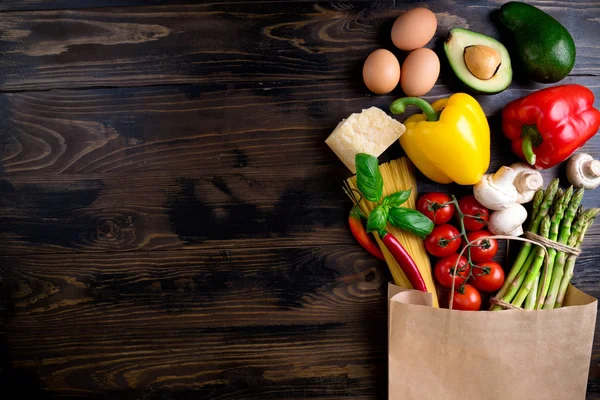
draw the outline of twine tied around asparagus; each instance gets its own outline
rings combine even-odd
[[[578,256],[582,253],[581,249],[563,244],[553,240],[544,237],[529,231],[524,234],[525,237],[530,239],[534,242],[542,245],[548,248],[552,248],[560,252]]]
[[[517,310],[523,310],[523,308],[518,306],[513,305],[509,303],[495,297],[491,297],[493,298],[490,298],[490,303],[493,304],[498,305],[506,309]]]
[[[581,250],[552,241],[537,235],[530,232],[528,232],[524,235],[528,237],[534,236],[536,238],[527,238],[502,235],[496,235],[481,237],[467,243],[467,244],[461,251],[454,267],[454,272],[452,275],[452,284],[449,302],[449,309],[452,310],[452,307],[454,298],[455,280],[458,273],[458,267],[461,257],[467,249],[471,247],[476,242],[487,239],[496,239],[515,240],[524,242],[528,242],[542,248],[545,254],[544,261],[544,268],[548,268],[548,261],[549,257],[547,247],[551,247],[556,249],[559,251],[569,252],[571,254],[580,254]],[[522,310],[522,308],[505,302],[494,297],[490,299],[490,303],[498,305],[506,309],[518,310]],[[569,251],[562,250],[563,247]]]

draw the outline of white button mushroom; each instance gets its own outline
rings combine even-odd
[[[524,233],[522,225],[527,218],[527,210],[521,205],[516,203],[508,208],[499,211],[495,211],[491,213],[488,223],[488,228],[493,234],[500,235],[519,236]]]
[[[588,190],[594,189],[600,185],[600,161],[596,160],[590,155],[586,153],[579,153],[569,159],[567,166],[567,177],[570,183],[574,186],[580,188],[582,187]]]
[[[530,202],[533,199],[535,192],[543,186],[543,177],[539,171],[524,163],[514,163],[509,167],[518,172],[513,183],[518,193],[517,203],[522,204]]]
[[[478,202],[484,206],[492,210],[501,210],[507,208],[516,203],[518,197],[518,193],[513,183],[517,175],[517,171],[503,165],[496,173],[484,175],[480,181],[473,188],[474,195]]]

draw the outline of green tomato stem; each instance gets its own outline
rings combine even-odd
[[[451,197],[452,199],[450,203],[454,204],[455,208],[455,212],[457,213],[459,221],[460,229],[460,234],[465,241],[465,243],[469,243],[467,236],[466,229],[464,223],[464,219],[466,215],[461,211],[456,197],[453,194]],[[468,261],[467,265],[469,266],[469,273],[467,277],[463,280],[463,286],[473,275],[473,269],[474,265],[472,261],[471,252],[471,247],[469,246],[467,250],[467,257]]]

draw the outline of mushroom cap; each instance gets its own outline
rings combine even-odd
[[[569,159],[567,166],[567,178],[572,185],[579,188],[582,187],[586,189],[594,189],[600,185],[600,161],[596,160],[590,155],[586,153],[579,153]]]
[[[521,204],[513,204],[511,207],[491,213],[489,220],[488,227],[491,232],[495,234],[517,236],[523,234],[522,224],[524,223],[527,218],[527,211]]]
[[[512,183],[498,186],[494,182],[494,175],[486,174],[482,178],[478,183],[474,185],[473,190],[474,195],[478,202],[484,206],[492,210],[501,210],[507,208],[516,203],[518,196],[517,190]]]

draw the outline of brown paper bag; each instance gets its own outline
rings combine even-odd
[[[389,400],[396,400],[548,400],[555,399],[574,400],[585,399],[596,317],[597,300],[571,286],[566,293],[565,307],[559,309],[535,311],[512,310],[493,312],[474,312],[431,308],[431,294],[412,290],[406,290],[389,284]]]

